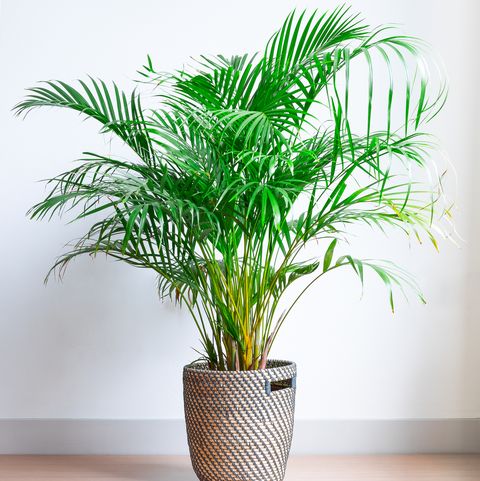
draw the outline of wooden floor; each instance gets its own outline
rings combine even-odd
[[[285,481],[445,481],[480,481],[480,455],[417,455],[413,456],[326,456],[292,457],[289,462]],[[180,456],[0,456],[0,481],[86,481],[197,481],[188,458]]]

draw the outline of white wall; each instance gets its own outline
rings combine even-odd
[[[69,112],[39,110],[22,122],[8,111],[23,95],[23,89],[39,80],[55,78],[70,80],[90,74],[128,86],[148,52],[160,69],[169,70],[201,53],[242,53],[259,49],[293,7],[328,8],[337,2],[300,0],[240,1],[119,1],[3,0],[0,21],[1,94],[0,173],[0,418],[182,418],[181,367],[195,356],[196,334],[188,315],[156,299],[154,275],[109,261],[80,259],[70,269],[63,283],[42,284],[43,276],[65,243],[79,234],[81,227],[60,221],[37,223],[26,220],[25,211],[44,194],[44,186],[36,181],[69,168],[83,150],[109,152],[110,146],[97,134],[98,126]],[[476,189],[480,176],[475,145],[477,110],[476,20],[475,1],[353,0],[354,9],[362,11],[372,24],[396,22],[404,25],[404,31],[428,39],[444,58],[450,76],[451,94],[445,110],[431,128],[441,138],[459,173],[456,222],[466,242],[460,249],[443,242],[440,255],[428,246],[406,245],[405,240],[368,233],[353,246],[352,252],[396,260],[416,275],[428,299],[428,305],[400,302],[395,316],[391,316],[383,289],[375,279],[369,279],[361,302],[359,285],[349,272],[336,273],[318,284],[287,324],[274,350],[275,357],[297,360],[299,368],[297,416],[301,419],[448,418],[480,416],[480,326],[480,255],[477,249],[480,227]]]

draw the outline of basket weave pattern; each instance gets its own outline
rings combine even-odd
[[[283,481],[293,432],[295,397],[295,385],[296,367],[294,363],[283,361],[269,361],[267,369],[254,371],[210,371],[205,363],[193,364],[185,367],[183,372],[185,413],[188,441],[193,468],[200,481]],[[283,385],[277,381],[292,380]]]

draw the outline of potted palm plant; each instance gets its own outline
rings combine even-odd
[[[57,260],[50,272],[62,273],[71,260],[82,254],[103,255],[157,272],[159,293],[187,307],[199,331],[202,359],[184,368],[184,397],[188,439],[194,471],[202,481],[283,480],[292,435],[296,370],[295,363],[268,358],[273,342],[296,303],[321,276],[343,267],[350,267],[363,283],[364,270],[372,269],[386,285],[393,310],[393,287],[411,286],[422,300],[413,278],[390,263],[337,254],[337,245],[347,240],[352,223],[401,229],[409,235],[428,238],[436,245],[433,225],[441,196],[440,179],[427,156],[432,142],[420,128],[442,108],[447,89],[440,75],[435,88],[422,41],[393,33],[389,27],[373,28],[341,6],[329,13],[291,13],[258,56],[202,56],[194,67],[167,74],[155,70],[150,57],[140,72],[140,88],[127,95],[116,86],[91,78],[74,85],[51,80],[33,88],[15,108],[18,115],[39,107],[64,107],[100,122],[102,134],[118,136],[132,151],[132,160],[87,151],[76,167],[49,180],[52,192],[29,211],[35,220],[70,211],[76,219],[94,218],[88,232]],[[353,121],[348,104],[359,81],[366,86],[354,99],[364,101],[365,117]],[[313,240],[318,245],[313,258],[305,259],[301,253]],[[286,291],[291,287],[296,294],[278,313]],[[373,95],[380,78],[385,90],[381,99]],[[145,84],[154,87],[155,95],[140,92]],[[364,71],[355,67],[363,61]]]

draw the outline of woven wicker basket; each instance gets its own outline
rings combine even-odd
[[[186,366],[183,373],[184,391],[184,404],[188,441],[193,468],[200,481],[283,481],[292,438],[294,418],[296,365],[290,362],[271,360],[267,365],[267,369],[254,371],[211,371],[204,362]]]

